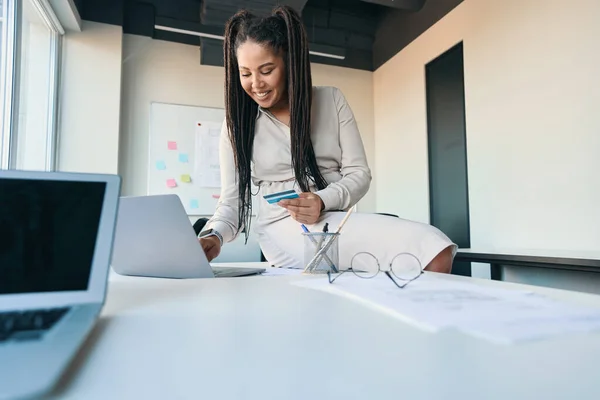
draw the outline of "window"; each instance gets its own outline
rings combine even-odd
[[[14,36],[15,22],[14,18],[15,8],[15,0],[2,0],[2,4],[0,8],[0,33],[1,37],[0,46],[0,118],[0,169],[4,169],[8,168],[8,164],[10,148],[11,130],[12,94],[13,82],[14,45],[15,43]]]
[[[3,110],[1,168],[37,170],[55,170],[56,138],[57,96],[61,39],[64,31],[47,0],[2,0],[4,12],[2,22],[2,40],[3,90]]]

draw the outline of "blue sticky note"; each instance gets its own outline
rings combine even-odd
[[[199,207],[199,203],[197,199],[194,199],[190,200],[190,208],[193,209],[198,209]]]
[[[183,163],[187,163],[188,161],[188,155],[185,153],[180,153],[179,156],[179,161]]]
[[[166,169],[166,165],[164,161],[157,161],[156,164],[156,168],[159,170],[164,170]]]

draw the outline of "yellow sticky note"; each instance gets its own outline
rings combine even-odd
[[[181,181],[187,183],[191,182],[191,178],[189,174],[184,174],[182,175],[181,176]]]

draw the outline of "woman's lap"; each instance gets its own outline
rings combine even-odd
[[[424,269],[436,255],[449,246],[456,247],[448,237],[436,228],[427,224],[394,217],[368,213],[354,213],[350,217],[341,232],[339,240],[339,248],[340,266],[344,268],[349,266],[351,258],[358,252],[366,251],[371,253],[377,257],[382,265],[388,264],[395,255],[405,252],[415,255],[420,261]],[[290,217],[264,226],[258,236],[259,243],[266,259],[274,266],[281,267],[304,268],[304,241],[300,224]],[[330,212],[325,214],[317,224],[306,226],[313,232],[322,231],[324,224],[329,222],[329,231],[334,233],[346,212]]]

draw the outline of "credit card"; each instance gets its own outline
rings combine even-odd
[[[279,192],[263,196],[266,201],[270,204],[272,204],[276,203],[281,200],[286,199],[292,199],[297,198],[299,197],[298,193],[294,190],[289,190],[285,191]]]

